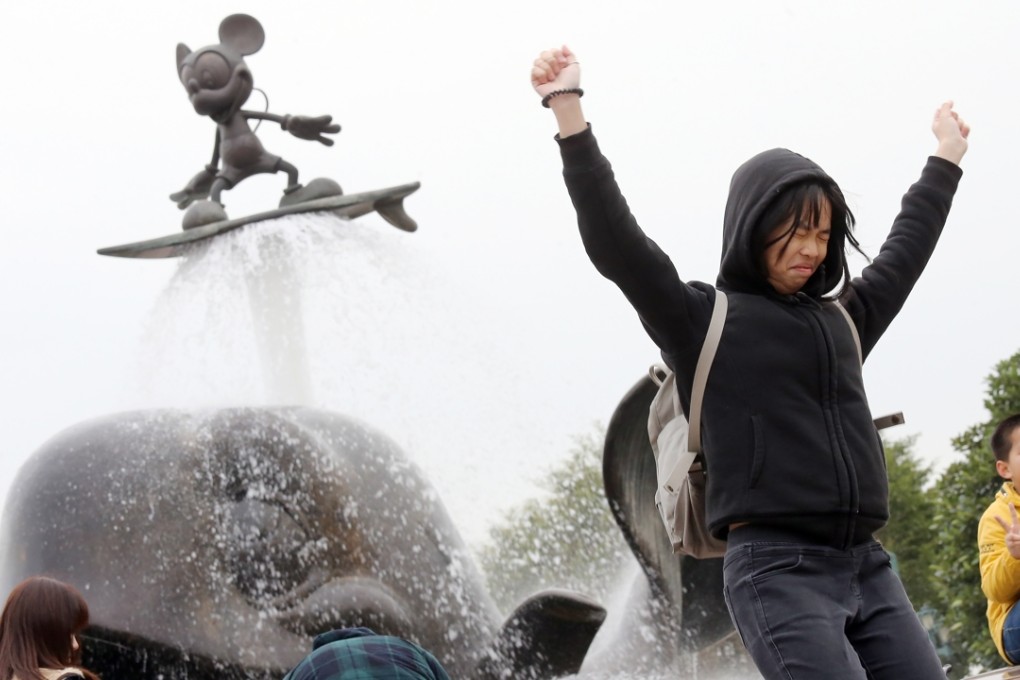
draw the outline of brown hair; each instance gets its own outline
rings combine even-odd
[[[1020,426],[1020,413],[1016,413],[1006,418],[999,423],[990,440],[990,445],[997,460],[1008,461],[1009,453],[1012,446],[1011,437],[1014,429]]]
[[[80,664],[80,650],[72,650],[72,636],[81,632],[89,623],[88,607],[83,597],[73,586],[48,577],[36,576],[27,579],[16,586],[9,595],[0,618],[0,680],[11,680],[15,675],[21,680],[45,680],[38,669],[59,669]],[[88,680],[99,680],[93,673],[81,670]]]

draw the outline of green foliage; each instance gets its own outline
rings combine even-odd
[[[885,443],[886,459],[889,483],[890,522],[876,535],[887,549],[895,555],[901,579],[912,602],[917,608],[935,602],[934,585],[930,578],[930,568],[936,547],[931,540],[931,497],[928,489],[932,466],[923,464],[914,452],[915,436],[896,441]]]
[[[963,459],[952,463],[939,478],[934,490],[930,541],[936,548],[932,563],[935,608],[942,613],[943,621],[951,637],[951,646],[961,669],[998,667],[1003,665],[989,636],[985,615],[986,601],[981,590],[977,545],[977,523],[1002,482],[995,471],[988,440],[997,423],[1010,414],[1020,411],[1020,352],[999,363],[986,381],[988,389],[984,404],[989,414],[988,420],[971,427],[953,440],[954,449],[963,454]]]
[[[608,592],[630,552],[611,514],[604,492],[601,463],[604,428],[599,428],[595,433],[575,439],[575,445],[567,459],[551,471],[541,484],[547,494],[545,498],[529,500],[509,512],[504,521],[490,529],[490,542],[480,550],[480,563],[486,575],[490,591],[502,611],[508,613],[526,597],[543,588],[566,588],[582,592],[604,603]]]

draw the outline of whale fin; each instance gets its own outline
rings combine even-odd
[[[561,677],[577,673],[592,641],[606,617],[606,610],[590,598],[571,591],[553,589],[543,591],[531,596],[518,606],[505,622],[471,677],[475,680],[492,680],[509,677],[521,680],[535,680]]]

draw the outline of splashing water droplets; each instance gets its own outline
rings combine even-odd
[[[286,216],[225,233],[185,256],[153,307],[142,336],[136,371],[139,407],[196,409],[247,406],[308,405],[355,417],[390,435],[427,472],[463,533],[475,541],[515,498],[506,492],[511,481],[526,491],[534,487],[527,464],[511,462],[524,455],[545,461],[562,454],[558,445],[535,421],[549,416],[521,396],[522,385],[532,385],[526,370],[534,358],[498,347],[507,341],[506,327],[493,321],[495,301],[482,300],[484,287],[468,285],[462,272],[441,263],[414,237],[367,218],[349,221],[323,213]]]

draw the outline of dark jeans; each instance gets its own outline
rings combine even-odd
[[[799,542],[781,533],[753,525],[731,531],[724,561],[724,592],[730,615],[743,642],[762,675],[768,680],[802,680],[808,678],[890,680],[920,679],[946,680],[940,661],[899,580],[891,568],[889,556],[877,541],[870,541],[845,549]]]
[[[1011,663],[1016,664],[1018,659],[1020,659],[1020,606],[1014,605],[1007,614],[1002,633],[1003,648]]]

